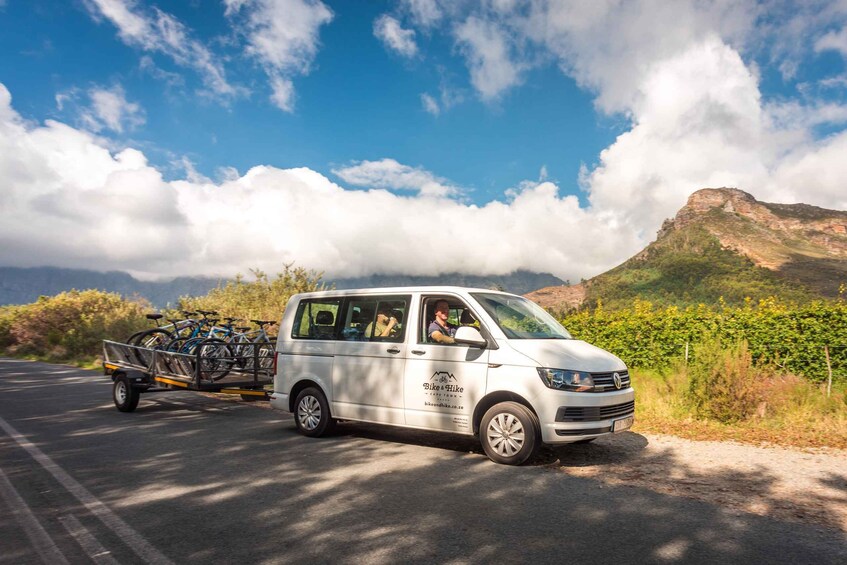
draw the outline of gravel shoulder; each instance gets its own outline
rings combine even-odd
[[[625,433],[614,436],[601,438],[589,444],[556,448],[542,453],[540,463],[573,476],[588,477],[612,485],[628,485],[647,488],[660,493],[697,499],[740,511],[791,521],[813,523],[847,533],[847,451],[835,449],[802,450],[775,446],[760,447],[732,442],[694,441],[666,435]]]

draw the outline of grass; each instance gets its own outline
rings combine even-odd
[[[804,448],[828,448],[847,449],[847,391],[843,386],[833,390],[829,399],[821,388],[792,375],[763,375],[762,393],[755,414],[743,420],[726,423],[700,416],[690,407],[686,395],[690,384],[685,369],[677,368],[662,372],[632,370],[637,399],[636,406],[636,424],[633,431],[673,435],[691,440],[714,441],[734,441],[757,445],[777,445]]]

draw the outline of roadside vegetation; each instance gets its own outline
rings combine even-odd
[[[693,439],[737,440],[809,447],[826,446],[847,449],[847,303],[842,299],[792,304],[770,298],[756,303],[748,299],[739,306],[730,306],[720,300],[716,306],[660,307],[636,298],[629,306],[609,312],[600,302],[595,308],[559,317],[573,335],[619,355],[630,367],[637,396],[636,431],[666,433]],[[122,339],[152,324],[144,317],[152,308],[143,301],[95,290],[72,291],[44,298],[28,305],[0,307],[0,355],[94,367],[98,366],[102,339]],[[240,276],[200,297],[182,297],[176,310],[163,312],[168,317],[181,317],[179,310],[214,310],[225,316],[253,319],[278,320],[292,294],[323,289],[322,274],[289,265],[272,278],[261,271],[252,271],[252,281]]]
[[[101,340],[118,336],[122,338],[146,327],[148,323],[144,316],[150,309],[149,304],[138,300],[128,300],[115,293],[108,293],[96,290],[73,290],[48,297],[43,295],[36,302],[25,305],[0,307],[0,352],[8,356],[91,367],[95,365],[102,346]]]
[[[94,290],[73,290],[49,297],[43,296],[31,304],[0,307],[0,354],[19,358],[100,368],[103,339],[122,340],[136,332],[154,326],[144,315],[155,310],[145,300],[127,299],[117,294]],[[235,280],[220,285],[202,297],[182,297],[176,309],[162,311],[166,318],[181,318],[183,310],[192,311],[199,309],[217,311],[222,316],[236,317],[246,321],[252,319],[279,320],[290,297],[296,293],[320,290],[324,288],[320,273],[285,264],[282,271],[272,278],[260,271],[252,271],[253,282],[240,275]],[[275,326],[269,333],[276,333]]]
[[[666,433],[693,439],[713,439],[812,447],[826,446],[847,449],[847,305],[843,300],[809,303],[798,307],[769,298],[754,305],[749,299],[743,306],[731,307],[723,303],[712,309],[702,305],[682,309],[675,307],[657,308],[648,302],[636,300],[630,307],[610,312],[601,307],[567,316],[561,321],[576,336],[620,356],[630,368],[637,396],[636,431]]]
[[[289,264],[284,266],[283,270],[272,278],[260,270],[251,270],[254,281],[247,281],[240,273],[234,281],[229,281],[210,291],[207,295],[199,297],[184,296],[179,299],[178,311],[195,311],[199,309],[219,312],[223,316],[231,316],[246,320],[254,319],[279,321],[291,296],[298,293],[319,291],[329,289],[322,281],[322,273],[309,270]],[[270,330],[274,335],[277,331],[275,327]]]

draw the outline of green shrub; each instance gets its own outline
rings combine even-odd
[[[180,297],[179,309],[188,311],[205,310],[217,311],[219,315],[239,318],[243,320],[258,319],[279,321],[291,296],[297,293],[318,291],[326,288],[321,281],[322,274],[286,264],[282,273],[277,274],[272,280],[264,273],[258,270],[251,271],[256,280],[251,282],[245,281],[242,275],[238,275],[235,281],[230,281],[210,291],[205,297]]]
[[[96,290],[77,291],[73,290],[50,297],[40,297],[35,303],[4,309],[0,316],[0,345],[8,355],[29,356],[52,361],[81,361],[94,359],[101,352],[103,338],[122,340],[132,333],[147,326],[144,314],[149,305],[123,299],[120,295]]]
[[[681,308],[674,306],[656,309],[650,302],[635,300],[629,308],[610,312],[600,304],[592,311],[583,311],[566,315],[561,321],[576,338],[588,341],[619,356],[631,367],[650,369],[665,369],[684,356],[688,344],[689,358],[698,344],[705,341],[717,339],[727,343],[746,341],[756,365],[775,365],[784,371],[801,375],[812,382],[824,382],[828,375],[823,346],[829,346],[834,382],[847,383],[847,304],[843,301],[820,301],[798,306],[770,298],[754,304],[750,299],[742,306],[730,307],[722,302],[711,308],[703,304]]]
[[[711,340],[698,345],[695,352],[695,358],[688,368],[689,384],[687,394],[688,401],[696,414],[725,423],[731,423],[748,419],[755,414],[764,398],[764,384],[769,377],[765,370],[754,367],[752,356],[745,341],[725,348],[718,340]]]

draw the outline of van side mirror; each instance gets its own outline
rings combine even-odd
[[[483,348],[487,348],[487,342],[476,328],[467,326],[463,326],[458,328],[454,337],[455,343],[473,346]]]

